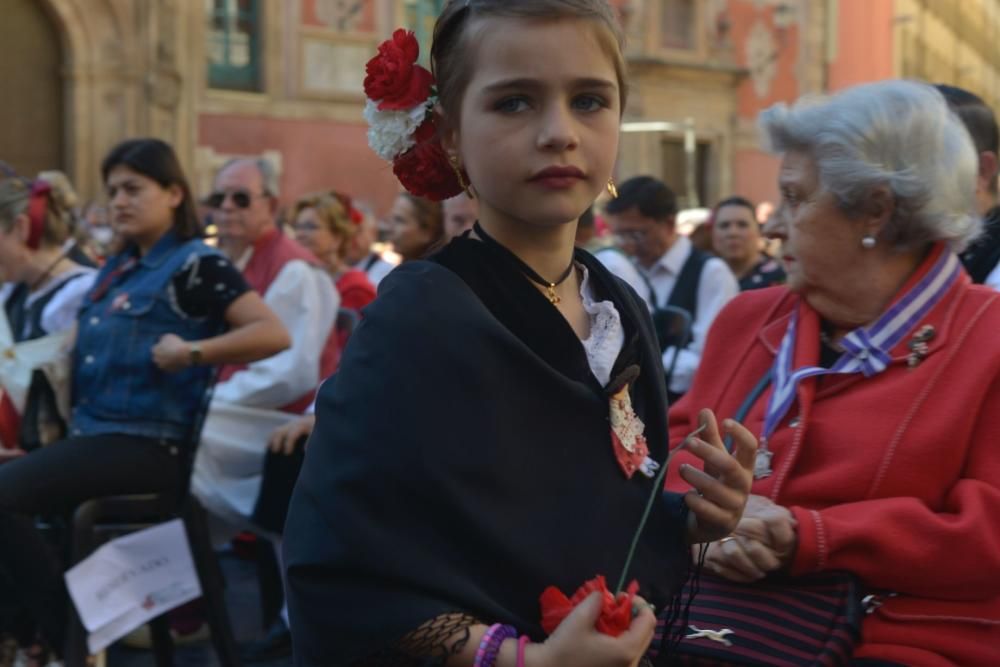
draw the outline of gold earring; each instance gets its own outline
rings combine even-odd
[[[618,198],[619,194],[613,177],[608,180],[607,186],[607,190],[611,197],[614,199]]]
[[[449,162],[455,173],[460,186],[468,197],[471,199],[475,199],[475,198],[470,185],[465,179],[462,173],[462,170],[457,156],[453,155],[449,157]]]

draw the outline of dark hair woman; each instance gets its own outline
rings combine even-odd
[[[181,451],[190,444],[190,428],[211,378],[210,365],[257,360],[279,352],[290,344],[286,330],[257,294],[249,290],[238,270],[216,251],[200,241],[190,190],[171,146],[157,139],[136,139],[115,147],[101,165],[112,219],[125,247],[102,268],[80,311],[72,362],[73,390],[69,437],[0,466],[0,545],[0,571],[11,579],[17,597],[39,623],[43,645],[58,654],[63,646],[68,601],[58,560],[35,528],[33,517],[41,513],[66,513],[87,499],[109,495],[170,492],[179,485]]]

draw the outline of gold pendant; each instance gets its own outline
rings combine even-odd
[[[561,298],[557,294],[555,290],[557,284],[551,283],[547,286],[547,292],[546,296],[553,305],[557,305],[561,302]]]

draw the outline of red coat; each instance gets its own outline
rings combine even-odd
[[[802,381],[794,404],[769,442],[774,475],[754,482],[752,491],[791,509],[798,522],[799,543],[792,574],[844,569],[859,575],[867,587],[898,592],[863,622],[863,642],[855,655],[911,665],[1000,665],[1000,298],[1000,294],[971,283],[965,273],[913,331],[928,323],[937,329],[926,359],[912,370],[907,364],[909,335],[892,351],[893,363],[880,375],[821,376]],[[773,362],[798,298],[782,286],[743,293],[724,308],[712,326],[691,391],[670,412],[670,435],[673,445],[695,427],[698,408],[711,407],[720,418],[730,417]],[[816,365],[819,358],[819,319],[813,310],[804,307],[793,366]],[[760,435],[769,388],[750,410],[744,424]],[[689,487],[677,474],[680,462],[698,463],[685,451],[672,462],[667,488],[684,491]]]

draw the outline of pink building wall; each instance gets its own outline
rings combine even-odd
[[[755,23],[762,22],[771,33],[775,50],[774,73],[764,95],[760,94],[751,75],[740,83],[737,93],[739,122],[742,127],[755,127],[758,113],[776,103],[794,101],[801,93],[797,71],[800,55],[801,26],[797,23],[783,26],[776,24],[773,7],[761,7],[756,3],[745,0],[732,0],[728,6],[732,23],[732,36],[738,63],[744,67],[750,67],[746,57],[746,42]],[[777,202],[777,177],[779,158],[757,149],[744,148],[735,150],[733,170],[734,192],[756,203],[764,201]]]
[[[367,145],[366,126],[322,120],[279,119],[230,115],[202,114],[199,118],[198,145],[213,148],[216,152],[230,154],[256,154],[268,150],[279,151],[282,156],[281,199],[283,204],[291,204],[299,196],[316,190],[331,188],[372,204],[380,214],[389,209],[399,189],[390,164],[381,160]]]
[[[836,91],[859,83],[890,78],[894,77],[893,48],[893,2],[888,0],[842,0],[838,3],[839,11],[836,57],[829,65],[827,82],[829,91]]]
[[[823,74],[826,91],[833,92],[860,83],[894,77],[893,46],[893,2],[889,0],[840,0],[836,20],[836,46]],[[801,94],[797,73],[799,69],[801,25],[793,24],[783,32],[773,23],[773,10],[758,8],[745,0],[730,0],[730,10],[733,21],[733,37],[740,64],[746,66],[743,47],[753,21],[765,20],[781,47],[776,63],[776,72],[767,95],[761,97],[755,91],[751,80],[744,81],[739,88],[739,116],[743,125],[754,124],[759,112],[777,102],[793,103]],[[735,151],[734,162],[735,192],[756,202],[765,201],[777,202],[777,188],[776,183],[779,159],[755,148]],[[821,51],[810,55],[810,59],[825,58],[826,54]]]

